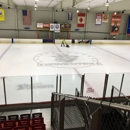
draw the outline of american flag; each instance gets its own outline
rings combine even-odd
[[[22,10],[23,16],[23,25],[31,25],[31,11],[29,10]]]

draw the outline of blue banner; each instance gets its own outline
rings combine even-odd
[[[68,14],[68,20],[72,20],[72,17],[73,15],[70,11]]]
[[[129,15],[128,24],[127,31],[127,35],[130,36],[130,17]]]

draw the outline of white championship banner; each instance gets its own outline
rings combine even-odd
[[[50,31],[54,31],[55,29],[54,24],[52,23],[50,23]]]
[[[55,32],[60,32],[60,24],[55,24]]]

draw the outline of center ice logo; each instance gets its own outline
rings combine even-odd
[[[36,65],[40,67],[45,66],[57,67],[60,68],[58,67],[69,68],[73,68],[84,67],[88,67],[96,65],[102,65],[98,60],[98,59],[90,55],[81,53],[73,52],[62,52],[64,53],[56,52],[45,52],[47,53],[42,53],[35,56],[34,59],[34,61],[38,64]]]
[[[55,53],[54,56],[51,57],[55,57],[55,61],[58,62],[72,62],[76,60],[77,60],[78,56],[70,55],[68,54],[70,53],[64,54]]]

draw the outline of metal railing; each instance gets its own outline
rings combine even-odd
[[[87,125],[89,130],[111,130],[109,129],[116,130],[122,130],[119,128],[126,130],[130,128],[130,113],[129,115],[130,110],[130,106],[128,105],[117,103],[110,102],[102,100],[99,100],[93,99],[89,97],[79,97],[71,95],[55,93],[54,94],[53,92],[52,97],[55,95],[65,97],[63,98],[74,99],[71,101],[77,100],[81,102],[82,101],[86,103],[86,107],[87,105],[89,111],[86,111],[86,115],[88,116],[89,114]],[[118,111],[125,111],[123,112],[127,113],[127,119],[126,116],[122,116],[120,112]],[[53,118],[53,113],[51,113],[51,114]],[[95,110],[90,110],[93,108]],[[64,120],[64,118],[61,119]],[[114,121],[115,125],[113,123]],[[53,107],[52,109],[54,109]],[[64,112],[63,110],[62,112]],[[54,103],[54,100],[53,101]],[[65,100],[64,101],[65,103]]]

